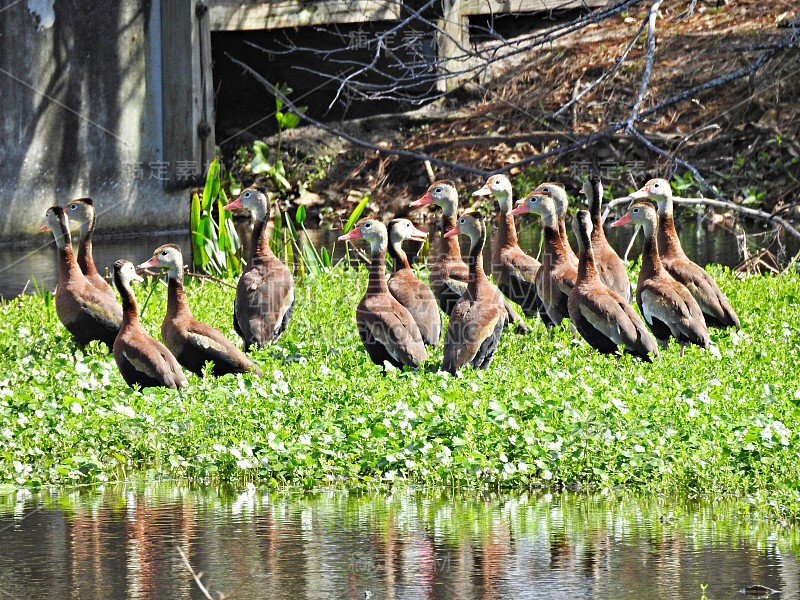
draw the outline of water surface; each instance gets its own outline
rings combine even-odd
[[[164,483],[110,486],[73,491],[25,492],[0,496],[0,598],[203,598],[180,554],[179,548],[215,598],[315,599],[342,598],[437,598],[702,599],[701,584],[706,586],[707,599],[744,598],[743,589],[756,584],[778,591],[771,598],[800,598],[799,538],[796,530],[778,530],[747,517],[747,507],[733,502],[695,503],[619,495],[609,496],[536,493],[514,495],[468,496],[432,491],[403,491],[387,495],[369,495],[344,491],[300,492],[268,492],[254,488],[235,490]]]

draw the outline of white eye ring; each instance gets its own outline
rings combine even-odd
[[[250,195],[251,195],[249,191],[247,192],[245,192],[244,197],[250,197]]]
[[[443,189],[438,187],[434,189],[434,193],[437,194],[441,193]]]

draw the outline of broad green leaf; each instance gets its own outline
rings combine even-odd
[[[343,229],[343,233],[348,233],[360,217],[368,203],[370,198],[369,194],[365,194],[363,198],[355,208],[351,214]]]
[[[202,209],[206,211],[210,210],[213,200],[215,200],[219,192],[220,185],[219,174],[220,168],[219,159],[215,157],[209,166],[203,193],[202,204]]]
[[[306,219],[306,211],[305,206],[299,205],[296,212],[295,217],[295,221],[299,224],[303,224]]]
[[[283,120],[283,129],[291,129],[295,128],[299,124],[301,119],[297,114],[291,112],[285,114]]]

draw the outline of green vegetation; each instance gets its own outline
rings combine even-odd
[[[0,304],[0,481],[18,485],[115,480],[143,472],[154,478],[170,476],[229,481],[256,480],[275,485],[365,485],[401,482],[489,489],[580,483],[585,487],[603,489],[619,486],[699,496],[745,495],[758,505],[792,517],[800,514],[800,431],[797,427],[800,397],[800,276],[793,269],[779,277],[752,277],[741,282],[720,268],[713,272],[742,317],[743,331],[714,331],[712,352],[689,347],[682,359],[673,344],[654,365],[601,355],[573,337],[567,327],[548,332],[536,321],[529,337],[505,333],[492,367],[486,371],[465,370],[462,379],[439,373],[440,349],[420,371],[383,371],[369,362],[355,329],[354,309],[366,286],[366,270],[334,267],[327,276],[307,278],[298,286],[295,312],[287,331],[278,344],[253,354],[267,376],[190,377],[189,389],[179,392],[151,389],[140,392],[125,387],[111,356],[94,343],[84,351],[75,348],[57,319],[50,295],[28,296]],[[236,339],[230,324],[234,291],[206,281],[189,280],[186,291],[195,315]],[[142,324],[155,334],[165,311],[165,287],[155,282]]]
[[[219,159],[215,158],[209,166],[202,196],[193,195],[191,206],[191,218],[190,222],[193,266],[200,271],[220,276],[232,276],[242,271],[242,265],[240,254],[240,242],[229,211],[222,210],[229,200],[221,185],[220,166]],[[213,216],[215,207],[217,216],[216,222]]]

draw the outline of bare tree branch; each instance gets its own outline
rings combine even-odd
[[[800,240],[800,231],[783,218],[758,209],[749,208],[732,202],[723,200],[706,198],[691,198],[673,197],[674,204],[693,205],[702,205],[731,211],[751,219],[776,225],[781,227],[795,238]],[[611,210],[617,206],[630,203],[633,200],[627,196],[614,199],[606,203],[603,218],[606,219]]]

